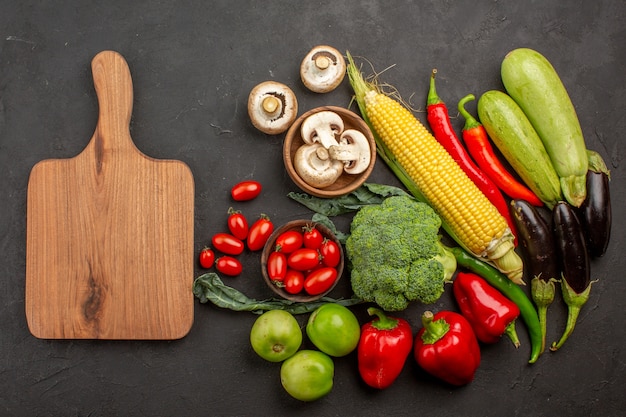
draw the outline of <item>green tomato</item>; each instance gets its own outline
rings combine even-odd
[[[292,356],[300,348],[303,338],[302,331],[299,324],[293,315],[283,310],[270,310],[259,316],[253,325],[250,334],[250,340],[252,347],[257,354],[268,361],[275,362],[280,362]]]
[[[350,353],[357,347],[360,336],[360,325],[355,315],[347,307],[334,303],[328,303],[323,305],[314,311],[309,318],[306,328],[306,333],[313,344],[324,353],[336,357],[344,356]]]
[[[321,352],[313,350],[301,350],[288,359],[283,362],[280,373],[281,381],[283,388],[293,397],[302,401],[314,401],[324,396],[330,392],[333,386],[334,370],[334,362],[329,356]]]

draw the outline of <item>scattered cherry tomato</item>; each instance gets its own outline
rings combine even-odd
[[[256,181],[250,180],[240,182],[233,186],[231,190],[231,194],[232,198],[236,201],[246,201],[251,200],[255,198],[261,193],[262,187],[260,183]]]
[[[290,294],[296,294],[300,293],[303,289],[304,283],[304,276],[303,272],[292,269],[288,269],[285,277],[283,282],[283,286],[286,292]]]
[[[322,263],[327,266],[335,268],[339,265],[341,258],[341,253],[340,249],[338,245],[335,241],[329,239],[325,239],[319,249],[320,253],[322,257]]]
[[[303,235],[303,243],[306,248],[317,249],[320,247],[324,239],[322,234],[319,229],[314,226],[308,226],[304,228]]]
[[[302,247],[303,243],[303,234],[295,230],[288,230],[278,236],[275,243],[275,250],[287,254],[291,253],[298,249]]]
[[[315,268],[319,265],[320,261],[320,257],[319,253],[316,249],[306,248],[300,248],[289,255],[287,259],[288,266],[293,269],[301,271],[307,271]]]
[[[287,271],[287,258],[285,254],[281,252],[275,251],[268,256],[267,265],[267,270],[270,280],[282,282],[285,278]]]
[[[322,267],[309,274],[304,281],[304,289],[307,294],[312,295],[316,295],[321,294],[328,290],[335,283],[338,274],[336,269],[332,267]]]
[[[229,256],[223,256],[218,258],[215,263],[216,269],[220,272],[225,275],[232,276],[236,276],[242,273],[242,266],[241,262],[237,259],[233,257]]]
[[[209,248],[205,248],[201,250],[199,257],[199,261],[202,268],[209,269],[213,266],[215,259],[215,255],[213,251]]]
[[[212,243],[214,248],[220,252],[230,255],[238,255],[242,253],[244,249],[244,244],[241,240],[230,234],[221,232],[215,234],[212,238]]]
[[[257,251],[262,249],[273,231],[274,226],[268,216],[262,214],[259,219],[255,221],[249,229],[247,240],[248,248],[252,251]]]
[[[228,211],[228,218],[227,220],[228,228],[232,235],[236,237],[241,240],[246,240],[249,229],[249,226],[246,217],[239,211],[235,210],[231,207]]]

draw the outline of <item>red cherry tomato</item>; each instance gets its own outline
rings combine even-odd
[[[202,268],[209,269],[213,266],[215,259],[215,255],[213,251],[209,248],[204,248],[200,253],[199,257],[199,261]]]
[[[319,265],[320,261],[320,257],[319,253],[316,249],[306,248],[300,248],[289,255],[287,259],[288,266],[293,269],[300,271],[307,271],[315,268]]]
[[[223,256],[218,258],[215,263],[216,269],[220,272],[225,275],[232,276],[236,276],[242,273],[242,266],[241,262],[237,259],[233,257],[229,256]]]
[[[232,235],[236,237],[241,240],[246,240],[249,229],[249,226],[246,217],[239,211],[235,210],[231,207],[228,211],[229,216],[227,220],[228,228]]]
[[[327,239],[326,238],[319,249],[320,253],[322,257],[322,263],[327,266],[335,268],[340,263],[341,257],[341,252],[338,244],[334,241]]]
[[[262,249],[272,233],[274,228],[273,224],[270,220],[266,215],[261,215],[261,217],[253,223],[249,230],[248,234],[247,241],[248,248],[252,251],[257,251]]]
[[[260,183],[256,181],[250,180],[240,182],[233,186],[231,190],[231,194],[232,198],[236,201],[246,201],[251,200],[255,198],[261,193],[262,187]]]
[[[303,238],[303,243],[306,248],[316,249],[320,247],[322,243],[324,238],[321,232],[314,226],[304,227]]]
[[[221,232],[215,234],[212,238],[212,243],[214,248],[219,251],[225,254],[232,255],[238,255],[242,253],[244,249],[244,244],[241,240],[230,234]]]
[[[303,234],[295,230],[288,230],[278,236],[275,243],[275,250],[287,254],[291,253],[298,249],[302,247],[303,243]]]
[[[332,267],[323,267],[314,271],[307,276],[304,282],[304,289],[307,294],[312,295],[316,295],[321,294],[328,290],[333,285],[337,278],[337,270]]]
[[[283,286],[286,292],[290,294],[296,294],[300,293],[303,289],[304,281],[304,276],[303,272],[291,269],[288,269],[285,277],[283,282]]]
[[[267,262],[267,270],[270,280],[280,282],[284,281],[287,270],[287,258],[285,254],[281,252],[273,251],[269,256]]]

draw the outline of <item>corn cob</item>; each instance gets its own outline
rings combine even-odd
[[[385,162],[399,165],[403,173],[414,183],[422,197],[430,204],[440,216],[447,231],[460,245],[477,257],[491,263],[513,281],[519,284],[523,283],[523,266],[521,260],[514,250],[513,237],[505,219],[496,208],[468,177],[450,155],[424,126],[406,107],[378,90],[374,85],[365,81],[348,53],[348,75],[356,96],[356,100],[364,117],[374,132],[379,147],[389,154]]]

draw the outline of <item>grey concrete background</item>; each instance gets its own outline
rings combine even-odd
[[[621,253],[625,230],[623,146],[625,97],[625,3],[620,0],[576,1],[344,1],[118,1],[0,1],[0,308],[0,416],[262,416],[295,414],[306,416],[426,415],[437,416],[617,416],[624,412],[626,379],[624,344],[625,257]],[[523,324],[517,325],[522,345],[517,351],[506,341],[482,348],[482,363],[472,384],[455,390],[426,376],[409,360],[397,382],[384,392],[373,392],[359,380],[355,354],[336,360],[335,388],[326,398],[306,405],[290,398],[279,385],[279,366],[261,360],[250,348],[247,335],[256,316],[196,303],[194,325],[185,339],[169,342],[88,341],[51,341],[35,339],[28,331],[24,310],[26,191],[30,168],[41,159],[71,157],[79,153],[90,139],[98,117],[89,61],[101,50],[115,49],[126,57],[133,77],[135,97],[131,134],[138,148],[152,157],[184,160],[193,170],[196,189],[195,246],[198,251],[209,242],[211,234],[224,229],[230,186],[243,179],[258,179],[266,186],[260,199],[238,206],[250,217],[267,212],[277,224],[312,214],[285,196],[296,188],[281,166],[282,136],[265,136],[251,126],[246,111],[247,92],[258,83],[270,78],[290,85],[299,97],[300,113],[320,105],[349,106],[351,94],[347,81],[330,95],[308,93],[298,78],[299,62],[313,45],[326,43],[367,61],[415,107],[422,122],[430,69],[438,68],[438,94],[453,108],[463,95],[502,88],[498,68],[506,52],[517,47],[532,47],[547,56],[559,72],[578,111],[588,147],[601,153],[611,167],[614,222],[612,241],[606,256],[592,262],[594,285],[590,301],[582,311],[576,331],[561,352],[543,355],[535,365],[528,365],[528,339]],[[271,295],[261,280],[257,253],[244,256],[245,274],[227,282],[259,299]],[[550,311],[549,339],[559,337],[566,318],[560,297]],[[400,185],[380,160],[369,181]],[[417,331],[424,306],[414,305],[402,314]],[[455,308],[449,291],[432,309]],[[333,295],[348,293],[347,278]],[[362,308],[354,309],[362,323],[368,319]],[[452,111],[455,126],[460,130],[463,121]],[[349,219],[340,217],[338,224],[344,228]]]

